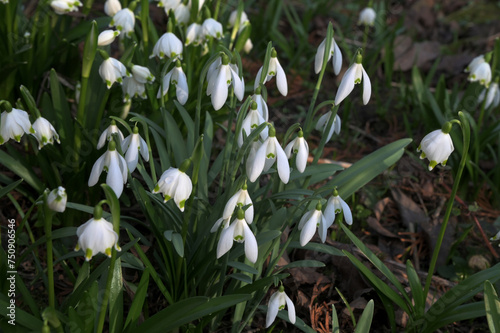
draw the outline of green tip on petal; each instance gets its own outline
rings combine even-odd
[[[170,200],[172,198],[168,195],[165,195],[164,198],[164,202],[166,202]]]
[[[111,248],[107,248],[106,250],[105,248],[105,254],[109,257],[111,257]]]
[[[92,250],[88,248],[86,251],[86,256],[85,254],[86,261],[87,261],[91,260],[92,256]]]
[[[179,202],[179,207],[180,209],[184,209],[186,201],[187,200],[183,200]]]
[[[81,245],[77,244],[74,249],[74,251],[79,251],[80,250],[80,246]]]
[[[429,171],[432,171],[434,167],[438,164],[436,161],[430,161],[429,165],[428,169],[429,167]]]

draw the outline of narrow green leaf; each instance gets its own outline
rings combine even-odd
[[[364,310],[360,318],[359,319],[355,329],[355,333],[367,333],[371,330],[370,329],[373,317],[374,305],[374,304],[373,300],[370,300]]]
[[[414,306],[417,316],[423,315],[425,311],[425,306],[426,304],[423,292],[423,287],[416,271],[410,260],[407,260],[406,265],[406,269],[409,282],[414,302]]]
[[[232,261],[231,261],[227,263],[228,266],[240,270],[240,271],[249,273],[254,275],[258,274],[258,270],[255,269],[255,268],[244,263]]]
[[[34,188],[36,192],[40,193],[43,191],[44,187],[43,183],[40,181],[39,177],[35,175],[33,171],[25,166],[17,160],[12,157],[4,151],[0,149],[0,164],[2,164],[21,178],[23,178],[26,182],[28,184]]]
[[[252,283],[252,279],[248,275],[241,273],[234,273],[227,276],[228,278],[232,278],[243,282],[247,284],[248,284]]]
[[[293,241],[289,244],[288,248],[306,249],[324,253],[336,256],[345,256],[343,252],[340,250],[334,247],[327,244],[310,242],[304,246],[301,246],[299,242],[297,241]]]
[[[486,316],[487,318],[489,328],[491,333],[500,333],[500,299],[499,299],[495,289],[490,281],[485,281],[484,286],[484,292]]]
[[[120,258],[117,258],[113,269],[113,273],[111,285],[109,292],[109,333],[118,332],[122,332],[123,322],[123,282],[122,273],[121,262]]]
[[[167,143],[174,155],[176,164],[179,167],[181,164],[188,156],[187,148],[185,142],[181,133],[175,120],[170,113],[166,110],[160,109],[164,119],[164,121],[169,138],[167,141]]]
[[[10,184],[5,187],[0,188],[0,198],[9,193],[13,190],[20,184],[23,182],[23,179],[22,179],[17,180],[17,181]]]
[[[131,305],[124,325],[126,328],[129,324],[134,325],[139,317],[142,311],[147,294],[148,287],[149,283],[149,270],[148,266],[144,271],[142,275],[136,291]]]
[[[332,333],[340,333],[340,327],[337,312],[333,303],[332,305]]]

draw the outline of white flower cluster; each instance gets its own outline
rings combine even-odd
[[[66,14],[72,12],[78,11],[78,7],[81,7],[83,4],[78,0],[54,0],[50,2],[50,5],[55,12],[56,14],[61,15]]]

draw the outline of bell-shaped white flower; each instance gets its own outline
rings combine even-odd
[[[0,122],[0,144],[4,144],[6,142],[10,139],[14,139],[15,141],[19,142],[24,133],[33,134],[35,133],[35,130],[33,129],[29,119],[29,116],[27,112],[16,108],[11,108],[9,103],[8,111],[2,112]]]
[[[146,99],[147,97],[145,89],[145,84],[136,80],[135,77],[125,77],[123,80],[122,91],[123,89],[123,97],[124,95],[123,101],[126,103],[130,101],[133,97],[139,97],[143,99]]]
[[[156,56],[162,59],[166,57],[174,59],[182,59],[183,48],[183,44],[176,35],[170,32],[166,32],[159,38],[153,49],[153,54],[149,57],[152,58]]]
[[[485,60],[484,55],[479,55],[473,59],[465,69],[464,72],[469,73],[473,72],[479,65],[485,62]]]
[[[54,140],[60,143],[58,134],[55,129],[49,121],[42,117],[38,117],[32,126],[35,133],[31,133],[37,140],[39,144],[38,150],[47,144],[53,144]]]
[[[303,132],[304,131],[300,130],[296,138],[289,143],[285,148],[285,152],[286,156],[290,159],[294,155],[296,155],[296,164],[297,170],[301,173],[303,173],[307,164],[307,160],[309,155],[309,148],[307,143],[303,136]]]
[[[422,139],[421,143],[417,149],[418,153],[421,151],[420,159],[428,158],[430,162],[429,165],[429,170],[432,170],[437,164],[441,163],[441,165],[445,166],[449,157],[454,150],[454,146],[451,137],[449,133],[451,131],[452,125],[450,122],[446,122],[443,126],[442,129],[436,130],[428,134]]]
[[[269,119],[269,113],[267,104],[261,94],[261,89],[262,88],[258,87],[255,90],[254,95],[251,96],[252,100],[256,102],[257,104],[257,110],[263,119],[267,122]]]
[[[98,39],[98,46],[105,46],[110,44],[114,41],[116,37],[120,35],[120,31],[116,30],[105,30],[99,34]]]
[[[204,37],[202,25],[201,25],[197,23],[193,23],[188,26],[188,27],[186,31],[186,39],[185,44],[186,46],[192,44],[196,45],[200,45],[204,41]]]
[[[487,89],[485,88],[481,93],[478,98],[478,102],[481,103],[486,99],[485,103],[485,107],[486,109],[490,107],[491,105],[495,108],[496,107],[500,104],[500,91],[499,87],[498,82],[493,82]]]
[[[356,57],[355,63],[350,66],[345,73],[342,79],[335,98],[335,105],[339,105],[352,91],[355,84],[359,84],[363,79],[363,104],[366,105],[369,101],[371,94],[371,82],[366,72],[363,67],[362,62],[362,57],[359,52]]]
[[[155,81],[155,78],[147,67],[137,65],[133,65],[132,68],[132,74],[135,80],[142,83],[151,83]]]
[[[239,22],[240,29],[246,24],[250,21],[249,20],[247,15],[243,10],[240,15]],[[232,27],[236,24],[238,10],[235,10],[231,12],[228,23],[229,23],[229,26]]]
[[[118,245],[118,234],[113,229],[113,225],[102,217],[102,208],[98,205],[94,210],[94,217],[90,219],[85,223],[79,227],[77,229],[78,242],[75,251],[82,249],[85,254],[86,261],[89,261],[95,255],[99,253],[105,254],[109,257],[111,257],[111,250],[113,246],[118,251],[122,251]]]
[[[127,163],[124,158],[120,155],[116,149],[116,145],[114,141],[110,141],[108,145],[108,149],[94,164],[89,177],[88,184],[89,187],[93,186],[98,183],[99,177],[103,170],[107,171],[106,184],[112,188],[118,198],[120,197],[123,191],[123,187],[127,180],[127,174],[128,172]]]
[[[161,85],[157,94],[157,98],[160,98],[168,93],[169,88],[171,84],[175,86],[176,90],[176,95],[178,100],[180,104],[184,105],[186,103],[189,96],[189,90],[185,73],[183,71],[180,61],[177,61],[175,67],[164,76],[163,81],[163,92]]]
[[[58,188],[53,190],[48,194],[47,199],[47,204],[50,209],[57,212],[61,212],[61,213],[65,211],[67,200],[67,195],[64,187],[60,186]]]
[[[56,14],[61,15],[71,12],[78,11],[78,7],[83,5],[80,1],[76,0],[55,0],[50,2],[50,4],[52,8],[56,13]]]
[[[121,144],[121,143],[124,139],[124,137],[121,131],[117,126],[115,120],[111,120],[109,127],[104,130],[101,134],[98,141],[97,145],[97,149],[101,149],[104,145],[106,141],[110,141],[112,138],[112,134],[116,133],[119,139],[119,143]]]
[[[333,194],[329,199],[327,203],[324,214],[327,224],[327,228],[332,225],[335,219],[335,215],[338,214],[343,213],[344,219],[348,225],[352,225],[353,222],[352,213],[348,205],[339,195],[337,189],[334,189]]]
[[[479,82],[479,84],[483,85],[486,87],[488,87],[491,81],[492,75],[490,64],[487,62],[483,62],[474,67],[473,68],[470,73],[468,79],[471,82]]]
[[[125,66],[118,60],[111,57],[107,57],[101,64],[99,68],[99,73],[101,77],[106,84],[108,89],[112,86],[114,82],[123,83],[123,77],[127,76],[127,71]],[[104,55],[103,51],[100,53]]]
[[[343,59],[341,51],[336,42],[334,38],[332,38],[331,47],[330,45],[330,50],[327,61],[329,61],[333,56],[332,62],[335,76],[339,74],[342,67],[342,59]],[[315,73],[317,74],[320,72],[323,65],[324,55],[326,44],[326,37],[321,43],[318,48],[315,57]]]
[[[125,8],[118,11],[113,17],[111,21],[109,26],[115,26],[121,33],[127,37],[131,36],[134,30],[135,22],[135,17],[134,12],[127,8]]]
[[[248,54],[252,50],[253,46],[253,44],[250,38],[248,38],[245,43],[243,47],[244,52]]]
[[[253,167],[256,154],[259,148],[261,147],[262,143],[257,139],[251,143],[250,146],[249,153],[245,164],[246,168],[247,178],[250,173]]]
[[[220,58],[220,66],[208,71],[207,76],[208,85],[207,86],[207,95],[211,97],[211,101],[213,106],[216,111],[222,108],[228,97],[228,88],[232,83],[235,96],[241,101],[244,95],[244,83],[235,70],[229,63],[229,58],[223,53]]]
[[[265,78],[263,84],[271,80],[272,77],[276,76],[276,81],[277,87],[280,93],[284,96],[286,96],[288,91],[287,80],[286,75],[284,71],[277,58],[277,51],[273,48],[271,52],[271,56],[269,62],[268,70]],[[259,86],[261,79],[263,67],[261,67],[258,72],[255,81],[254,86],[254,90]]]
[[[183,4],[178,5],[174,10],[174,14],[176,21],[179,25],[184,26],[189,22],[190,18],[190,12],[189,7]]]
[[[171,167],[163,173],[160,179],[151,193],[163,193],[165,202],[173,198],[175,203],[181,211],[184,211],[186,201],[192,193],[192,182],[185,172],[189,166],[189,160],[185,160],[179,169]]]
[[[148,147],[144,139],[140,136],[138,127],[136,125],[133,130],[133,133],[126,137],[121,143],[121,149],[125,154],[125,158],[130,174],[136,169],[138,162],[138,157],[140,153],[146,163],[149,159],[149,154]]]
[[[172,9],[174,9],[178,7],[182,2],[182,0],[160,0],[159,4],[158,2],[158,7],[163,7],[166,13],[167,13]]]
[[[329,130],[326,128],[332,115],[332,111],[329,111],[320,117],[315,127],[316,130],[323,132],[323,134],[327,133],[327,137],[326,142],[328,142],[331,138],[333,134],[334,133],[339,134],[341,129],[341,120],[337,113]]]
[[[106,0],[104,6],[104,10],[105,14],[111,17],[112,17],[121,10],[123,9],[119,0]]]
[[[208,18],[203,22],[202,26],[202,30],[205,37],[210,36],[217,39],[221,39],[223,36],[223,28],[221,23],[212,18]]]
[[[360,12],[358,21],[358,25],[373,26],[376,18],[376,13],[374,9],[370,7],[366,7]]]
[[[245,211],[245,219],[248,224],[250,224],[253,222],[254,212],[253,203],[247,189],[247,185],[245,183],[241,189],[236,192],[228,201],[225,206],[223,213],[223,219],[228,219],[233,215],[234,209],[238,206],[243,207],[249,205],[249,206]]]
[[[255,263],[258,257],[258,245],[255,236],[249,227],[245,218],[245,214],[240,207],[237,211],[237,217],[229,226],[224,228],[221,233],[217,247],[217,258],[220,258],[230,250],[234,241],[241,243],[244,242],[245,256],[250,262]]]
[[[256,128],[267,121],[263,118],[258,110],[256,102],[252,102],[250,110],[245,118],[242,123],[241,131],[238,136],[238,144],[240,148],[243,144],[244,140],[244,135],[249,136],[252,131]],[[260,133],[260,137],[264,140],[268,137],[268,129],[267,127]]]
[[[305,246],[312,238],[316,232],[316,228],[318,228],[318,233],[323,244],[326,240],[327,230],[329,226],[327,221],[321,210],[323,206],[318,202],[315,209],[311,210],[304,214],[299,223],[298,228],[301,232],[300,237],[300,242],[301,246]]]
[[[269,136],[256,151],[255,156],[252,161],[249,162],[251,168],[247,168],[247,176],[251,182],[255,182],[262,172],[269,170],[272,165],[277,161],[278,175],[283,183],[288,183],[290,174],[290,169],[286,155],[283,149],[276,138],[276,133],[274,127],[271,126],[269,130]]]
[[[280,286],[278,291],[271,295],[268,305],[268,311],[266,317],[266,328],[268,328],[274,321],[279,311],[284,309],[286,304],[287,309],[289,321],[293,324],[295,323],[296,319],[295,307],[293,303],[289,297],[288,297],[284,291],[284,287]]]
[[[198,11],[200,11],[205,1],[206,0],[198,0]],[[188,2],[188,6],[191,10],[192,6],[192,1],[190,0]]]

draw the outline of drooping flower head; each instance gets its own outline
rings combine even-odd
[[[181,64],[178,59],[173,69],[168,72],[163,78],[163,92],[161,86],[160,87],[157,94],[157,98],[160,98],[168,93],[169,88],[171,83],[176,89],[176,95],[178,100],[180,104],[184,105],[186,103],[189,96],[189,90],[186,76],[182,68]]]
[[[185,173],[189,167],[191,161],[188,159],[182,163],[179,169],[171,167],[163,173],[152,192],[153,193],[163,193],[164,197],[164,202],[166,202],[173,198],[176,204],[181,211],[184,211],[186,202],[192,191],[192,181]]]
[[[276,81],[277,87],[280,93],[284,96],[286,96],[288,91],[287,80],[286,75],[284,71],[277,58],[277,51],[273,48],[271,52],[271,56],[269,60],[268,70],[264,79],[263,84],[264,84],[272,79],[272,77],[276,76]],[[259,70],[256,77],[254,85],[254,90],[259,86],[261,79],[263,69],[263,65]]]
[[[330,227],[333,223],[335,219],[336,214],[342,213],[347,224],[352,225],[353,222],[352,213],[348,204],[340,197],[338,192],[336,188],[335,188],[332,195],[328,201],[327,204],[324,215],[327,223],[327,227]]]
[[[429,165],[429,169],[430,171],[438,164],[445,166],[449,157],[453,151],[454,147],[450,133],[452,126],[451,122],[447,122],[443,125],[442,129],[436,130],[428,134],[422,139],[421,143],[417,149],[418,153],[421,151],[420,159],[428,158],[430,162]]]
[[[119,0],[106,0],[105,4],[104,5],[104,11],[108,16],[112,17],[121,10],[123,9]]]
[[[89,261],[95,255],[99,253],[105,254],[109,257],[111,257],[111,248],[114,247],[117,251],[121,251],[121,250],[117,243],[118,241],[118,234],[113,229],[113,225],[102,217],[102,209],[99,203],[94,209],[94,217],[90,219],[85,223],[79,227],[77,229],[78,242],[75,248],[75,251],[82,249],[85,254],[86,261]]]
[[[263,118],[258,110],[256,102],[252,102],[251,105],[250,110],[245,118],[242,123],[242,127],[238,137],[238,143],[239,147],[242,147],[244,140],[244,135],[249,136],[252,131],[262,124],[266,122],[264,118]],[[268,129],[267,127],[260,133],[260,137],[264,140],[268,137]]]
[[[341,129],[341,120],[337,113],[336,112],[335,117],[329,129],[327,129],[330,119],[333,113],[331,110],[330,111],[326,113],[319,118],[317,123],[315,127],[316,130],[324,132],[323,133],[323,134],[327,133],[326,136],[327,134],[326,142],[328,142],[331,138],[333,134],[334,133],[339,134]]]
[[[376,13],[374,9],[370,7],[366,7],[360,12],[358,21],[358,25],[373,26],[376,18]]]
[[[237,211],[237,216],[230,225],[225,225],[221,233],[217,247],[217,258],[221,257],[231,249],[234,241],[240,243],[244,242],[245,254],[246,257],[250,262],[255,263],[258,257],[258,247],[256,239],[247,222],[242,208],[240,206]],[[229,223],[228,219],[227,223]]]
[[[322,210],[322,206],[320,202],[318,202],[315,209],[311,210],[304,214],[299,223],[298,228],[301,232],[300,237],[300,242],[301,246],[305,246],[311,240],[315,233],[318,227],[318,232],[322,242],[326,242],[327,230],[329,226],[325,216],[323,215]]]
[[[285,153],[289,159],[295,155],[296,157],[296,167],[299,172],[303,173],[307,164],[307,160],[309,155],[309,148],[307,143],[303,135],[303,131],[301,130],[297,133],[297,137],[288,144],[285,148]]]
[[[20,140],[24,133],[30,134],[34,134],[35,132],[30,122],[28,113],[25,111],[11,107],[10,103],[5,102],[6,107],[6,111],[2,112],[0,122],[0,145],[6,143],[10,138],[20,143]]]
[[[262,96],[260,87],[256,87],[254,94],[251,97],[254,102],[256,102],[257,106],[257,110],[263,119],[267,122],[269,119],[269,114],[268,107],[266,102]]]
[[[77,0],[54,0],[49,3],[56,14],[61,15],[72,12],[78,11],[78,7],[82,6],[81,2]]]
[[[120,31],[116,30],[111,30],[107,29],[109,30],[105,30],[99,34],[98,39],[98,46],[105,46],[110,44],[114,41],[116,37],[120,35]]]
[[[136,125],[133,130],[133,133],[128,136],[122,141],[121,146],[122,152],[126,153],[125,154],[125,158],[130,174],[136,169],[138,163],[139,153],[140,153],[145,162],[149,161],[149,152],[148,147],[144,139],[139,135],[139,129]]]
[[[478,102],[481,103],[485,100],[485,109],[489,108],[491,105],[494,108],[500,105],[500,91],[498,81],[498,76],[496,80],[496,81],[490,84],[490,86],[482,91],[478,98]]]
[[[88,184],[89,187],[93,186],[98,183],[99,177],[103,170],[107,171],[106,184],[112,188],[118,198],[119,198],[123,191],[123,187],[127,180],[128,170],[127,163],[124,158],[120,155],[116,149],[116,144],[114,141],[110,141],[108,145],[108,149],[94,164],[89,177]]]
[[[178,59],[182,60],[183,48],[183,44],[176,35],[170,32],[166,32],[159,38],[153,49],[153,54],[149,57],[152,58],[156,56],[162,59],[165,57],[173,59],[173,60]]]
[[[269,170],[272,165],[277,161],[278,174],[282,182],[286,184],[288,183],[290,174],[290,169],[286,155],[283,149],[276,138],[276,132],[273,126],[270,124],[269,134],[268,138],[265,140],[255,153],[252,162],[249,155],[247,167],[247,174],[248,178],[251,182],[255,182],[262,172]]]
[[[229,57],[223,52],[221,56],[212,63],[207,74],[207,79],[208,83],[206,92],[207,96],[211,96],[211,101],[213,106],[216,111],[222,108],[226,101],[228,96],[228,86],[233,85],[234,94],[240,101],[243,99],[244,91],[244,83],[233,66],[229,65]]]
[[[186,39],[184,44],[186,45],[186,46],[191,44],[198,45],[199,45],[204,42],[204,36],[203,32],[202,25],[199,24],[195,22],[191,24],[187,27],[186,34]]]
[[[212,18],[208,18],[203,22],[202,27],[202,31],[205,38],[209,36],[214,38],[217,39],[221,39],[223,36],[223,28],[221,23],[217,21]]]
[[[106,141],[110,141],[112,138],[112,134],[116,133],[119,139],[119,143],[121,144],[121,143],[124,139],[124,137],[121,131],[116,124],[116,120],[112,119],[109,126],[102,133],[99,138],[97,145],[97,149],[101,149],[104,145]]]
[[[342,67],[342,59],[343,59],[341,51],[334,39],[332,36],[331,46],[330,44],[330,50],[327,61],[329,61],[332,57],[332,63],[335,75],[339,74]],[[315,73],[318,74],[323,66],[324,55],[326,44],[326,37],[321,43],[318,48],[315,57]]]
[[[99,73],[101,77],[106,84],[108,89],[112,86],[114,82],[118,82],[119,84],[123,84],[123,77],[131,75],[127,73],[126,67],[118,60],[111,57],[103,50],[99,50],[104,59],[99,68]]]
[[[123,35],[120,36],[125,36],[130,38],[134,30],[135,22],[135,16],[132,10],[125,8],[118,11],[113,17],[109,25],[110,27],[115,26],[117,30],[119,30]]]
[[[366,72],[363,67],[362,62],[362,56],[360,52],[357,53],[355,63],[350,66],[345,73],[342,79],[339,87],[336,94],[335,99],[335,105],[339,105],[352,91],[354,88],[355,84],[360,84],[363,80],[363,91],[362,98],[365,105],[369,102],[371,95],[371,82]]]
[[[284,287],[280,286],[278,291],[271,295],[268,305],[268,311],[266,317],[266,328],[268,328],[274,321],[279,311],[284,309],[286,304],[288,312],[288,316],[290,323],[294,324],[296,320],[295,308],[293,303],[289,297],[288,297],[284,291]]]
[[[57,212],[61,212],[61,213],[65,211],[67,200],[67,195],[64,187],[60,186],[58,188],[53,190],[48,194],[47,199],[47,204],[50,209]]]
[[[49,121],[42,117],[38,117],[32,126],[35,132],[31,134],[37,139],[39,145],[38,149],[43,148],[47,144],[53,144],[54,140],[60,143],[58,134],[55,129]]]

